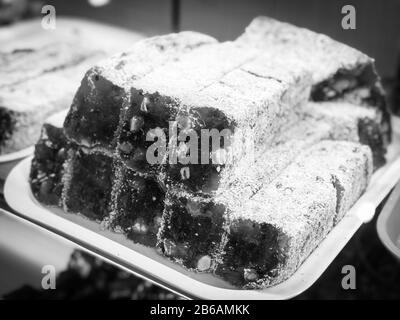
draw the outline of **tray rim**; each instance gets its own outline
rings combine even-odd
[[[399,181],[393,191],[384,207],[379,215],[377,220],[376,225],[378,236],[383,244],[386,248],[392,255],[398,259],[400,259],[400,248],[393,242],[391,238],[388,234],[386,225],[390,216],[395,213],[394,210],[400,202],[400,181]]]
[[[400,177],[400,157],[381,168],[372,177],[370,185],[364,194],[290,278],[279,284],[265,289],[257,290],[229,289],[213,286],[192,278],[179,271],[125,246],[96,232],[63,218],[35,202],[27,180],[32,156],[21,161],[10,173],[5,183],[4,192],[5,198],[8,204],[13,210],[17,211],[19,216],[75,243],[92,253],[124,269],[186,298],[243,300],[248,299],[262,300],[269,299],[289,299],[301,293],[307,289],[316,281],[363,223],[369,221],[374,215],[376,208],[390,191]],[[48,221],[41,221],[39,216],[45,216]],[[26,204],[31,210],[26,210]],[[67,226],[71,229],[65,232]],[[393,182],[395,176],[399,177]],[[383,184],[384,179],[389,180]]]
[[[11,162],[25,158],[33,154],[34,148],[33,144],[32,146],[27,147],[17,151],[1,155],[0,156],[0,164],[4,164],[10,162]]]
[[[189,299],[189,297],[184,295],[183,293],[174,291],[174,289],[156,282],[153,280],[144,276],[143,275],[125,267],[108,258],[93,251],[73,240],[63,236],[52,230],[43,226],[39,223],[32,220],[25,216],[24,216],[17,212],[11,212],[3,208],[0,208],[0,213],[11,217],[21,223],[41,231],[44,234],[48,234],[50,238],[54,236],[57,240],[62,241],[67,245],[69,245],[74,248],[84,251],[98,258],[126,271],[133,274],[138,277],[151,282],[156,285],[157,285],[178,295],[184,298]]]

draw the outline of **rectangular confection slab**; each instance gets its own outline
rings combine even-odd
[[[163,99],[170,100],[165,102],[161,101],[161,111],[167,110],[167,117],[161,112],[160,119],[168,118],[169,114],[173,117],[185,116],[196,123],[207,118],[209,111],[217,112],[217,118],[213,115],[210,119],[218,118],[216,125],[225,127],[225,121],[229,128],[250,128],[249,137],[261,144],[269,144],[262,139],[266,137],[273,139],[277,130],[282,127],[282,123],[274,123],[276,119],[287,120],[292,110],[286,110],[279,104],[272,103],[277,96],[284,100],[283,105],[294,107],[298,102],[298,92],[290,92],[287,96],[283,96],[288,88],[284,85],[291,84],[292,78],[284,75],[283,79],[275,74],[260,73],[258,66],[251,65],[255,60],[253,50],[246,47],[242,52],[238,49],[241,45],[239,42],[220,45],[224,49],[208,52],[212,45],[207,48],[207,54],[197,55],[205,48],[200,48],[195,54],[189,53],[190,59],[183,58],[179,63],[172,62],[164,65],[135,82],[138,86],[125,91],[115,92],[114,82],[106,83],[99,77],[99,87],[106,87],[105,91],[113,93],[111,95],[105,94],[102,98],[109,98],[117,103],[116,111],[120,105],[124,111],[119,116],[115,116],[111,122],[111,126],[121,120],[124,122],[124,128],[128,127],[129,131],[134,131],[141,122],[135,113],[132,117],[129,113],[125,113],[125,108],[129,111],[137,109],[146,114]],[[125,231],[128,235],[133,227],[136,232],[135,237],[141,232],[157,226],[156,219],[150,219],[153,221],[145,221],[136,211],[132,217],[124,209],[136,201],[136,197],[131,197],[139,187],[150,185],[150,180],[143,183],[138,177],[138,172],[126,171],[121,165],[115,165],[120,159],[116,158],[112,150],[91,150],[87,153],[85,148],[80,146],[76,152],[71,148],[68,170],[65,181],[69,181],[64,186],[65,195],[64,199],[65,209],[70,209],[74,212],[84,213],[75,218],[80,219],[84,216],[94,223],[110,218],[108,222],[117,221],[114,230],[123,227],[126,218],[128,226]],[[279,191],[267,194],[266,198],[272,201],[277,193],[277,201],[283,211],[288,211],[285,205],[294,205],[290,208],[299,208],[300,213],[293,213],[307,218],[302,219],[297,231],[291,232],[290,226],[278,231],[277,238],[284,238],[283,242],[278,241],[278,246],[289,247],[293,254],[288,254],[289,259],[278,260],[278,264],[289,264],[286,260],[290,260],[290,266],[296,266],[292,268],[285,268],[287,272],[293,271],[324,236],[329,229],[333,226],[348,209],[354,200],[350,195],[354,194],[358,195],[361,191],[354,182],[357,177],[370,174],[371,168],[366,169],[361,166],[350,169],[351,173],[356,172],[355,178],[341,173],[341,161],[332,163],[333,168],[318,167],[318,163],[314,164],[303,161],[301,166],[297,167],[291,175],[297,177],[300,185],[300,190],[309,192],[312,196],[305,201],[306,209],[298,205],[298,199],[301,195],[287,202],[283,201],[279,195]],[[227,256],[240,260],[241,254],[234,253],[217,257],[223,260],[223,266],[227,266],[229,270],[239,270],[239,283],[234,282],[239,285],[258,289],[258,284],[269,285],[277,283],[269,280],[276,275],[268,273],[274,269],[274,265],[270,268],[268,263],[267,270],[254,270],[254,267],[259,267],[258,262],[254,263],[253,258],[240,261],[224,260]],[[128,144],[132,141],[122,141],[118,131],[114,132],[112,128],[105,128],[109,130],[104,135],[111,139],[110,141],[112,149],[114,141],[118,143],[118,150],[129,155],[122,160],[129,160],[125,163],[130,166],[137,163],[136,158],[142,161],[143,151],[134,144]],[[260,230],[255,230],[253,239],[244,239],[248,232],[240,232],[241,227],[247,230],[255,225],[251,221],[250,225],[238,223],[237,230],[232,230],[235,224],[231,225],[231,235],[237,234],[235,242],[249,242],[254,248],[254,243],[261,240],[256,238],[260,235],[262,239],[265,234],[272,232],[264,232],[260,225]],[[312,232],[307,222],[311,214],[306,210],[311,207],[321,211],[321,219],[316,221],[320,223],[321,230],[317,229],[315,240],[312,233],[311,239],[302,240]],[[196,217],[209,216],[208,210],[220,210],[208,207],[206,202],[200,202],[194,205],[190,203],[178,203],[178,205],[183,204],[185,210],[192,210],[191,215]],[[189,261],[194,261],[198,270],[204,271],[210,268],[211,258],[196,254]],[[313,188],[317,184],[323,182],[327,190],[321,195],[327,198],[320,203],[314,199],[319,197],[312,192],[321,188]],[[177,258],[182,253],[184,259],[186,248],[170,245],[164,241],[164,250],[178,251]],[[194,236],[210,237],[210,243],[217,242],[213,238],[215,233],[211,225],[209,235],[202,230],[198,233],[193,229]],[[84,199],[89,199],[91,205],[95,203],[93,207],[86,210],[84,203],[77,201],[82,194]],[[109,180],[115,175],[115,170],[120,177],[119,184],[113,186]],[[355,137],[361,140],[360,131],[357,125],[350,128]],[[93,82],[98,82],[96,73],[88,80],[88,86],[93,86]],[[282,185],[289,185],[291,181],[284,181],[271,187],[280,189]],[[263,96],[262,94],[266,87],[270,88],[273,96]],[[335,74],[326,84],[330,90],[331,80],[335,86],[337,79]],[[193,60],[199,61],[207,67],[198,69],[196,64],[193,64]],[[170,212],[179,212],[180,208],[173,202]],[[204,57],[212,56],[216,55],[216,60],[211,62],[204,61]],[[345,87],[342,93],[345,99],[347,89],[352,90],[353,84],[350,78],[350,88]],[[236,216],[232,213],[232,219],[236,222],[242,220],[239,212]],[[197,220],[193,224],[201,224],[203,229],[207,229],[207,223]],[[213,223],[220,229],[219,215],[217,214]],[[271,227],[275,230],[280,229],[281,223],[272,223]],[[123,68],[124,61],[121,56],[116,67]],[[117,199],[114,209],[110,204],[108,198]],[[250,201],[250,211],[257,211],[253,201]],[[168,104],[173,112],[169,113],[168,107],[163,109],[163,104]],[[92,142],[87,143],[84,139],[80,141],[87,146],[92,146]],[[265,199],[256,200],[256,205],[263,204]],[[302,172],[301,168],[309,165],[313,167]],[[323,170],[322,177],[312,170]],[[283,192],[292,192],[291,187],[283,188]],[[313,172],[312,177],[304,176],[305,172]],[[347,79],[347,74],[343,79],[340,73],[339,83]],[[362,123],[361,127],[370,128],[369,124]],[[169,179],[171,175],[167,166],[166,174]],[[222,67],[220,62],[221,58],[233,57],[231,59],[222,60]],[[364,141],[365,144],[372,144],[376,141]],[[306,99],[309,95],[309,91],[304,90]],[[253,216],[255,223],[263,224],[263,221],[257,221]],[[244,53],[243,57],[237,55],[238,51]],[[261,190],[271,188],[260,185]],[[300,77],[297,82],[302,82],[306,79]],[[90,112],[100,111],[90,107]],[[110,123],[106,118],[104,122],[105,126]],[[241,246],[232,245],[234,249],[241,248]],[[272,251],[280,251],[285,256],[285,250],[276,250]],[[252,282],[249,286],[241,281]],[[135,104],[135,108],[129,108],[131,103]],[[122,211],[122,215],[118,216],[116,211]],[[174,234],[179,236],[179,230],[175,230]],[[265,101],[256,100],[261,96]],[[153,214],[157,219],[157,209]],[[304,247],[299,247],[299,243],[304,243]],[[138,167],[132,166],[135,170],[140,171]],[[90,184],[89,190],[83,187]],[[254,90],[249,91],[246,84]],[[249,249],[246,253],[255,253]],[[185,184],[178,183],[178,188]],[[178,229],[184,231],[177,223]],[[106,215],[110,211],[112,212],[111,216]],[[309,85],[303,89],[311,89]],[[211,106],[210,110],[203,106]],[[228,245],[232,239],[228,237]],[[262,128],[266,128],[265,132],[259,129]],[[367,205],[368,211],[373,210]],[[284,275],[280,280],[287,279]],[[376,119],[371,119],[373,125]],[[265,122],[271,125],[259,124]],[[230,45],[234,50],[229,51]],[[166,128],[163,124],[161,130]],[[195,176],[201,176],[201,169],[199,174]],[[303,204],[303,198],[299,201]],[[218,247],[215,253],[218,255]],[[185,126],[184,122],[179,125]],[[113,131],[115,135],[109,134]],[[92,156],[97,152],[96,157]],[[96,96],[101,98],[101,94]],[[100,126],[102,131],[104,126]],[[142,171],[139,175],[144,175]],[[305,186],[301,184],[307,182]],[[268,110],[267,114],[263,113]],[[196,180],[195,186],[198,184]]]
[[[13,152],[34,144],[39,137],[40,129],[42,124],[46,118],[53,114],[66,108],[70,105],[73,96],[81,78],[88,67],[102,57],[102,53],[93,52],[91,56],[77,64],[64,69],[57,70],[53,72],[44,73],[35,78],[28,79],[18,84],[3,86],[0,90],[1,103],[0,104],[0,115],[2,120],[0,152],[4,153]]]
[[[186,53],[199,47],[218,42],[213,38],[196,32],[181,32],[181,33],[149,38],[141,41],[122,53],[100,62],[88,71],[83,79],[80,87],[73,102],[71,110],[67,117],[65,124],[66,133],[69,139],[73,140],[77,143],[88,146],[96,146],[111,150],[115,144],[114,134],[116,134],[120,116],[124,109],[129,107],[129,89],[136,81],[172,60],[177,59]],[[105,110],[108,115],[104,116]]]
[[[66,142],[62,127],[58,127],[48,123],[45,123],[42,128],[41,138],[35,146],[34,159],[32,162],[32,168],[30,176],[32,187],[32,191],[40,202],[49,205],[57,206],[61,205],[61,197],[63,186],[62,179],[64,171],[63,166],[67,156]]]
[[[360,142],[359,129],[359,121],[367,119],[379,126],[380,118],[376,118],[375,112],[364,108],[341,103],[328,103],[310,103],[303,107],[306,116],[294,126],[290,126],[276,142],[276,147],[266,149],[257,154],[253,165],[246,161],[237,166],[221,181],[220,186],[215,195],[211,196],[196,195],[177,189],[173,189],[166,195],[167,203],[163,228],[159,235],[160,240],[158,245],[165,254],[190,269],[195,269],[204,271],[210,269],[219,259],[220,246],[224,236],[226,227],[226,212],[239,208],[264,186],[269,184],[283,172],[297,156],[313,145],[323,140],[330,139],[340,141]],[[361,169],[360,178],[355,178],[339,172],[340,179],[334,180],[340,193],[341,179],[346,192],[352,188],[348,185],[361,180],[364,171]],[[353,112],[343,112],[343,110],[350,107]],[[209,261],[205,266],[203,257]],[[332,158],[336,159],[334,151]],[[372,158],[368,165],[372,165]],[[335,174],[333,168],[331,174]]]
[[[226,209],[224,205],[217,203],[211,199],[200,197],[194,197],[175,190],[170,190],[166,196],[166,203],[163,216],[163,221],[158,238],[159,238],[158,247],[164,255],[191,270],[208,271],[212,269],[219,251],[223,238],[226,222]]]
[[[322,141],[306,150],[292,163],[270,184],[264,187],[240,208],[228,214],[230,222],[230,231],[227,237],[228,239],[222,254],[222,262],[217,268],[216,272],[237,285],[250,288],[255,288],[278,283],[287,278],[320,242],[358,199],[366,187],[372,172],[372,156],[369,148],[360,146],[356,143],[338,141]]]
[[[161,250],[176,261],[191,269],[212,272],[217,268],[217,273],[237,285],[255,287],[282,281],[286,275],[281,275],[281,266],[286,263],[287,257],[298,256],[300,262],[320,241],[362,193],[372,172],[372,158],[369,148],[350,142],[323,141],[307,149],[303,149],[299,156],[270,183],[263,184],[255,195],[246,198],[244,192],[242,201],[235,205],[233,200],[227,195],[227,200],[209,199],[197,199],[186,196],[179,192],[174,196],[168,195],[163,226],[159,236]],[[292,250],[293,242],[297,245],[305,242],[305,249],[299,253],[300,248]],[[286,225],[298,226],[298,230],[286,229]],[[245,274],[249,269],[253,273],[251,277]],[[288,269],[293,271],[294,266],[289,264]],[[263,215],[269,219],[263,220]],[[313,239],[306,243],[308,238]],[[303,238],[292,239],[299,236]]]
[[[247,26],[245,32],[235,41],[252,46],[271,53],[280,54],[287,58],[292,58],[309,70],[311,70],[314,87],[313,94],[317,100],[324,100],[331,99],[342,94],[344,92],[366,84],[373,85],[379,80],[376,74],[373,66],[374,60],[363,53],[349,46],[338,42],[327,36],[304,28],[300,28],[291,24],[279,21],[272,18],[262,16],[255,19]]]
[[[165,193],[154,179],[151,177],[140,175],[124,165],[120,161],[116,166],[114,177],[113,189],[111,194],[112,202],[111,212],[109,216],[105,218],[104,223],[110,229],[124,234],[133,241],[153,248],[156,244],[158,231],[161,224],[161,217],[164,206],[164,199]]]
[[[123,236],[100,229],[99,225],[80,216],[68,214],[56,209],[50,209],[41,205],[36,201],[31,193],[28,178],[30,167],[30,159],[26,160],[14,169],[6,183],[5,190],[5,196],[8,203],[23,218],[63,236],[77,243],[98,256],[124,269],[189,298],[218,299],[286,299],[296,296],[312,285],[319,277],[362,224],[372,218],[375,209],[388,193],[400,177],[400,162],[397,158],[400,152],[399,144],[400,140],[396,136],[394,144],[389,146],[388,163],[383,167],[375,172],[366,192],[316,249],[290,278],[281,284],[262,290],[236,290],[226,282],[207,274],[194,273],[183,269],[178,265],[161,256],[154,250],[131,242]]]
[[[156,128],[164,134],[166,141],[171,142],[173,135],[171,131],[171,122],[176,121],[178,141],[182,142],[186,135],[191,138],[185,146],[189,149],[193,139],[199,147],[203,142],[201,138],[204,130],[228,130],[232,149],[239,150],[251,145],[257,147],[270,145],[280,130],[282,122],[294,122],[297,118],[296,109],[307,101],[310,89],[308,74],[290,63],[284,65],[278,60],[266,61],[255,51],[234,43],[227,43],[201,48],[187,54],[178,61],[166,65],[134,83],[131,106],[124,117],[122,128],[118,141],[118,148],[121,158],[134,170],[158,172],[162,167],[166,177],[166,184],[178,185],[191,191],[210,194],[218,187],[218,181],[225,165],[203,165],[203,150],[195,155],[195,161],[188,164],[173,160],[169,151],[168,157],[162,159],[165,167],[146,163],[145,151],[155,142],[147,136],[149,130]],[[237,161],[245,156],[246,152],[231,152],[232,157],[229,166],[234,166]],[[214,150],[210,149],[205,152],[208,161],[212,162]],[[174,152],[179,153],[185,144],[181,142]],[[219,147],[227,150],[226,137]],[[182,169],[187,169],[189,175],[182,177]],[[258,74],[254,73],[251,69],[258,70]],[[227,57],[232,57],[227,63]]]
[[[82,19],[58,17],[57,22],[57,29],[50,32],[42,28],[40,19],[26,20],[0,30],[0,40],[2,44],[0,50],[1,77],[0,84],[0,96],[2,101],[0,108],[1,117],[4,121],[2,125],[6,132],[0,131],[1,141],[0,154],[0,174],[3,178],[14,163],[14,159],[20,159],[32,153],[32,146],[39,137],[41,125],[47,116],[60,110],[69,107],[79,82],[88,68],[98,61],[102,57],[113,54],[142,39],[143,35],[119,28]],[[80,70],[76,69],[76,65],[84,63],[88,62]],[[65,71],[72,68],[70,72]],[[28,83],[24,84],[27,79]]]
[[[135,242],[148,246],[155,247],[162,214],[164,206],[164,191],[153,177],[148,177],[137,173],[125,166],[123,162],[113,158],[112,154],[101,153],[85,148],[78,148],[66,139],[60,121],[56,123],[45,123],[42,129],[42,135],[36,146],[30,176],[32,191],[36,199],[46,205],[64,208],[68,212],[80,214],[90,219],[102,222],[103,227],[124,235]]]
[[[382,113],[382,130],[385,135],[385,140],[390,140],[390,119],[380,78],[375,69],[374,59],[356,49],[339,42],[323,34],[318,33],[267,17],[260,16],[252,21],[247,27],[245,31],[236,41],[240,43],[244,43],[251,47],[255,47],[271,55],[278,55],[287,60],[297,61],[297,64],[310,71],[313,85],[311,95],[313,101],[323,101],[339,99],[364,105],[377,107]]]
[[[36,18],[24,20],[5,28],[0,29],[0,40],[2,43],[1,52],[12,52],[24,48],[31,48],[35,50],[47,45],[51,45],[62,40],[64,43],[104,50],[109,54],[113,54],[126,48],[128,42],[132,44],[137,41],[144,38],[144,34],[133,32],[130,30],[91,20],[74,17],[57,16],[57,29],[50,31],[42,27],[41,22],[41,18]],[[101,37],[97,36],[101,33]]]
[[[32,169],[30,175],[30,179],[32,187],[32,191],[37,199],[47,205],[53,206],[57,206],[61,205],[62,179],[62,175],[64,171],[63,166],[67,156],[67,143],[63,132],[62,125],[68,110],[63,110],[53,115],[46,119],[43,125],[40,137],[33,149],[34,157],[32,161]]]
[[[68,139],[82,146],[98,149],[105,149],[111,152],[117,147],[119,157],[133,170],[144,173],[164,171],[165,184],[179,185],[192,191],[210,193],[216,189],[223,165],[185,165],[180,163],[168,165],[149,165],[146,152],[152,142],[148,135],[151,129],[157,129],[170,138],[171,121],[175,121],[180,133],[192,128],[199,138],[201,129],[232,130],[233,145],[268,145],[279,132],[281,122],[296,121],[296,107],[308,100],[310,89],[309,74],[289,61],[284,62],[271,56],[265,57],[257,50],[236,42],[217,43],[215,39],[193,32],[175,34],[151,38],[138,43],[127,51],[101,62],[86,73],[65,122],[65,131]],[[234,153],[234,161],[246,152]],[[185,152],[177,148],[174,153]]]
[[[333,130],[332,137],[335,140],[347,140],[346,135],[352,136],[352,141],[359,141],[361,144],[370,146],[373,153],[373,160],[374,168],[377,169],[385,163],[385,156],[387,149],[384,134],[381,129],[382,115],[380,111],[373,107],[367,107],[341,101],[336,102],[329,102],[309,103],[303,111],[315,120],[330,121],[334,127],[338,127],[348,128],[345,130]]]
[[[102,221],[108,214],[111,210],[111,198],[112,182],[114,170],[113,163],[113,158],[108,155],[97,153],[92,153],[84,149],[77,149],[73,147],[68,150],[68,157],[66,163],[66,169],[63,178],[63,186],[62,199],[64,209],[68,212],[75,213],[79,213],[91,219],[98,221]]]
[[[39,49],[30,48],[17,50],[10,52],[0,52],[0,64],[2,67],[0,73],[0,89],[6,86],[15,85],[27,80],[36,78],[46,73],[51,73],[58,70],[62,70],[78,64],[82,62],[89,57],[100,53],[100,50],[86,48],[78,44],[73,45],[70,43],[60,42],[56,42],[50,45],[46,45]]]
[[[63,201],[66,209],[72,212],[77,212],[96,220],[104,220],[104,226],[125,234],[132,240],[150,246],[155,246],[162,206],[163,192],[152,177],[143,177],[122,163],[114,160],[112,154],[105,155],[82,148],[77,152],[70,150],[69,171],[64,181],[53,181],[53,177],[60,180],[58,169],[45,160],[43,167],[45,175],[40,178],[34,164],[32,174],[33,187],[36,197],[42,199],[41,194],[50,196],[51,192],[45,192],[56,188],[60,189],[65,182]],[[198,260],[211,251],[217,251],[223,225],[223,206],[205,201],[200,197],[188,204],[183,195],[178,204],[171,200],[171,205],[166,207],[171,221],[169,232],[165,235],[164,248],[167,254],[182,262],[189,268],[198,268]],[[340,117],[331,125],[305,120],[303,125],[285,132],[293,140],[287,145],[283,143],[285,135],[281,137],[281,146],[275,149],[269,150],[265,156],[261,157],[268,164],[280,159],[277,163],[279,167],[258,165],[253,167],[263,171],[247,172],[245,177],[239,175],[229,188],[240,191],[243,198],[256,191],[257,186],[265,182],[261,177],[266,175],[272,177],[285,167],[298,152],[309,145],[323,139],[330,138],[358,141],[357,134],[357,118],[373,118],[373,113],[362,108],[353,114]],[[323,115],[331,120],[331,113],[340,110],[341,105],[336,103],[326,104],[309,104],[306,109],[319,121]],[[46,204],[55,205],[60,196],[57,192],[54,199],[44,199]],[[188,247],[187,243],[195,243],[187,237],[195,237],[199,248]],[[50,147],[54,157],[58,157],[57,144]],[[244,185],[241,180],[247,181],[248,190],[243,191],[239,188]],[[48,145],[45,135],[37,146]],[[88,189],[82,188],[82,180],[92,186]],[[191,213],[197,206],[201,212],[196,216]],[[199,270],[203,269],[208,262],[201,261]],[[90,200],[85,204],[78,195]],[[40,160],[43,155],[39,152],[35,161]],[[103,212],[99,217],[94,214],[99,211]],[[185,211],[188,217],[187,221],[183,218]],[[64,157],[60,160],[61,172]],[[95,206],[89,208],[87,203],[91,203]],[[137,192],[143,188],[146,192]],[[175,249],[180,246],[180,251]],[[106,175],[112,175],[111,179]],[[186,253],[182,255],[184,248]],[[49,178],[51,183],[48,187]],[[108,211],[112,212],[109,216]]]

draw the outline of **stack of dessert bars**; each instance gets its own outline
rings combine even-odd
[[[268,18],[255,18],[238,40],[222,43],[209,36],[193,32],[184,32],[151,38],[139,42],[126,51],[103,61],[87,71],[76,94],[63,127],[48,123],[43,126],[41,138],[36,146],[30,178],[33,194],[43,204],[61,207],[67,212],[76,213],[99,222],[105,228],[122,233],[134,242],[156,248],[160,253],[193,271],[212,273],[241,288],[261,288],[282,282],[294,272],[365,191],[373,171],[385,163],[386,146],[390,138],[390,120],[381,86],[372,59],[360,52],[323,35]],[[226,133],[216,144],[209,133]]]

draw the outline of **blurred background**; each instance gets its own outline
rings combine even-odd
[[[240,35],[244,28],[255,16],[266,15],[326,34],[340,41],[360,49],[376,59],[379,73],[386,77],[394,77],[400,49],[400,0],[354,0],[350,1],[340,0],[250,0],[246,1],[236,0],[73,0],[66,1],[60,0],[37,1],[33,0],[0,0],[3,4],[0,13],[0,19],[3,23],[15,21],[18,16],[26,16],[28,12],[39,14],[43,3],[56,7],[57,15],[82,17],[123,27],[150,35],[169,33],[177,29],[186,30],[195,30],[209,34],[220,40],[231,40]],[[342,6],[352,4],[356,10],[356,30],[343,30],[341,26],[341,20],[343,16],[341,12]]]
[[[83,17],[123,27],[150,35],[169,33],[177,28],[184,30],[195,30],[209,34],[220,40],[232,40],[240,34],[253,17],[260,15],[266,15],[326,34],[338,40],[360,49],[376,59],[379,72],[385,77],[394,76],[396,71],[395,67],[399,56],[400,40],[400,0],[354,0],[350,1],[338,0],[321,1],[317,0],[252,0],[248,1],[234,0],[105,0],[49,0],[44,3],[52,5],[57,9],[57,15]],[[25,16],[27,11],[39,13],[43,1],[28,0],[0,0],[3,6],[0,18],[4,23],[8,21],[15,21],[18,15]],[[341,8],[349,3],[356,8],[356,30],[343,30],[340,23],[342,18]],[[7,17],[7,11],[15,13]]]
[[[400,101],[398,79],[400,75],[400,21],[398,17],[400,12],[400,0],[354,0],[350,1],[340,0],[250,0],[246,1],[236,0],[71,0],[67,1],[59,0],[0,0],[0,24],[10,24],[20,19],[36,16],[41,16],[41,9],[44,4],[54,5],[58,16],[80,17],[121,27],[150,36],[182,30],[194,30],[209,34],[220,40],[231,40],[237,37],[254,17],[260,15],[266,15],[323,33],[352,46],[375,58],[378,71],[382,77],[390,98],[389,103],[396,112]],[[345,30],[341,27],[342,7],[350,4],[356,8],[356,30]]]
[[[58,16],[80,17],[128,29],[149,36],[183,30],[194,30],[209,34],[220,40],[231,40],[237,37],[255,16],[266,15],[323,33],[363,51],[376,59],[377,69],[383,78],[392,110],[399,113],[400,99],[400,0],[354,0],[350,1],[334,0],[323,1],[313,0],[173,0],[51,0],[47,1],[27,0],[0,0],[0,24],[3,29],[25,19],[42,16],[41,9],[44,4],[53,5]],[[4,215],[0,215],[0,297],[12,299],[58,299],[62,298],[73,299],[95,298],[114,299],[177,299],[177,296],[116,268],[89,255],[73,244]],[[373,298],[400,298],[400,265],[383,247],[376,235],[375,220],[362,227],[317,283],[297,298],[301,299],[316,298],[368,299]],[[58,290],[40,290],[41,270],[42,263],[56,265]],[[357,290],[343,290],[341,286],[341,267],[346,264],[355,265],[357,270]],[[352,4],[356,10],[356,30],[342,30],[342,6]],[[20,247],[20,241],[25,241],[29,246]],[[1,199],[0,207],[9,209]]]

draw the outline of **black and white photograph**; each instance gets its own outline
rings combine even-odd
[[[0,300],[140,300],[144,315],[157,317],[236,316],[263,314],[269,300],[400,300],[400,0],[379,0],[229,0],[0,0]]]

